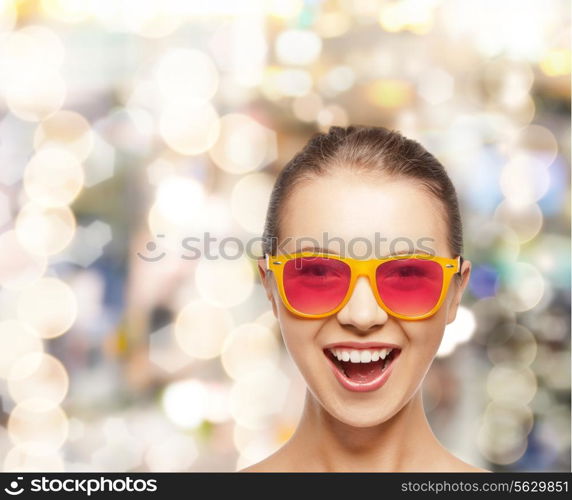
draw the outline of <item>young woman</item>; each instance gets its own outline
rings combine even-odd
[[[270,457],[244,471],[486,471],[461,461],[441,445],[428,424],[422,402],[421,385],[438,350],[446,325],[453,321],[470,276],[471,262],[462,259],[462,226],[455,189],[442,165],[418,143],[386,128],[353,126],[331,128],[328,134],[316,134],[279,174],[269,203],[264,238],[265,257],[258,261],[260,275],[289,352],[308,385],[302,419],[290,440]]]

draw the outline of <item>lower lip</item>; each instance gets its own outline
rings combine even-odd
[[[400,350],[393,358],[381,374],[380,376],[366,383],[361,383],[353,382],[344,375],[343,375],[335,364],[325,352],[324,354],[334,374],[338,381],[344,388],[353,392],[367,392],[376,390],[383,386],[389,378],[392,372],[395,363],[401,354]]]

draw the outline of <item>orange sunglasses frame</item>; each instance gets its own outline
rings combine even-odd
[[[347,304],[353,292],[358,277],[363,276],[367,277],[374,295],[380,307],[390,315],[400,319],[409,320],[420,320],[425,319],[435,314],[442,304],[446,296],[452,277],[461,270],[463,259],[460,255],[455,258],[440,257],[427,254],[404,254],[394,255],[386,258],[363,260],[345,257],[334,254],[306,251],[285,255],[265,255],[266,268],[275,275],[278,288],[282,301],[288,310],[298,316],[306,318],[324,318],[337,313]],[[285,292],[283,280],[283,270],[287,262],[300,257],[322,257],[342,261],[350,267],[351,273],[349,286],[344,298],[337,307],[325,313],[317,314],[302,313],[294,308],[289,302]],[[421,316],[409,316],[394,312],[385,305],[378,292],[376,280],[376,270],[382,263],[402,259],[415,259],[432,260],[440,264],[443,271],[443,281],[439,300],[431,310]]]

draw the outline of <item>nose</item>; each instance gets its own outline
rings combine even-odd
[[[351,326],[362,332],[366,333],[375,326],[383,325],[388,319],[388,315],[378,304],[369,283],[368,279],[361,275],[357,280],[353,291],[349,301],[337,314],[337,318],[340,323],[345,326]]]

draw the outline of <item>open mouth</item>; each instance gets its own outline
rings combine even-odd
[[[402,349],[389,347],[379,348],[357,349],[343,347],[326,348],[324,352],[330,363],[334,368],[336,376],[342,385],[351,390],[359,391],[374,390],[383,385],[389,376],[393,364],[400,354]]]

